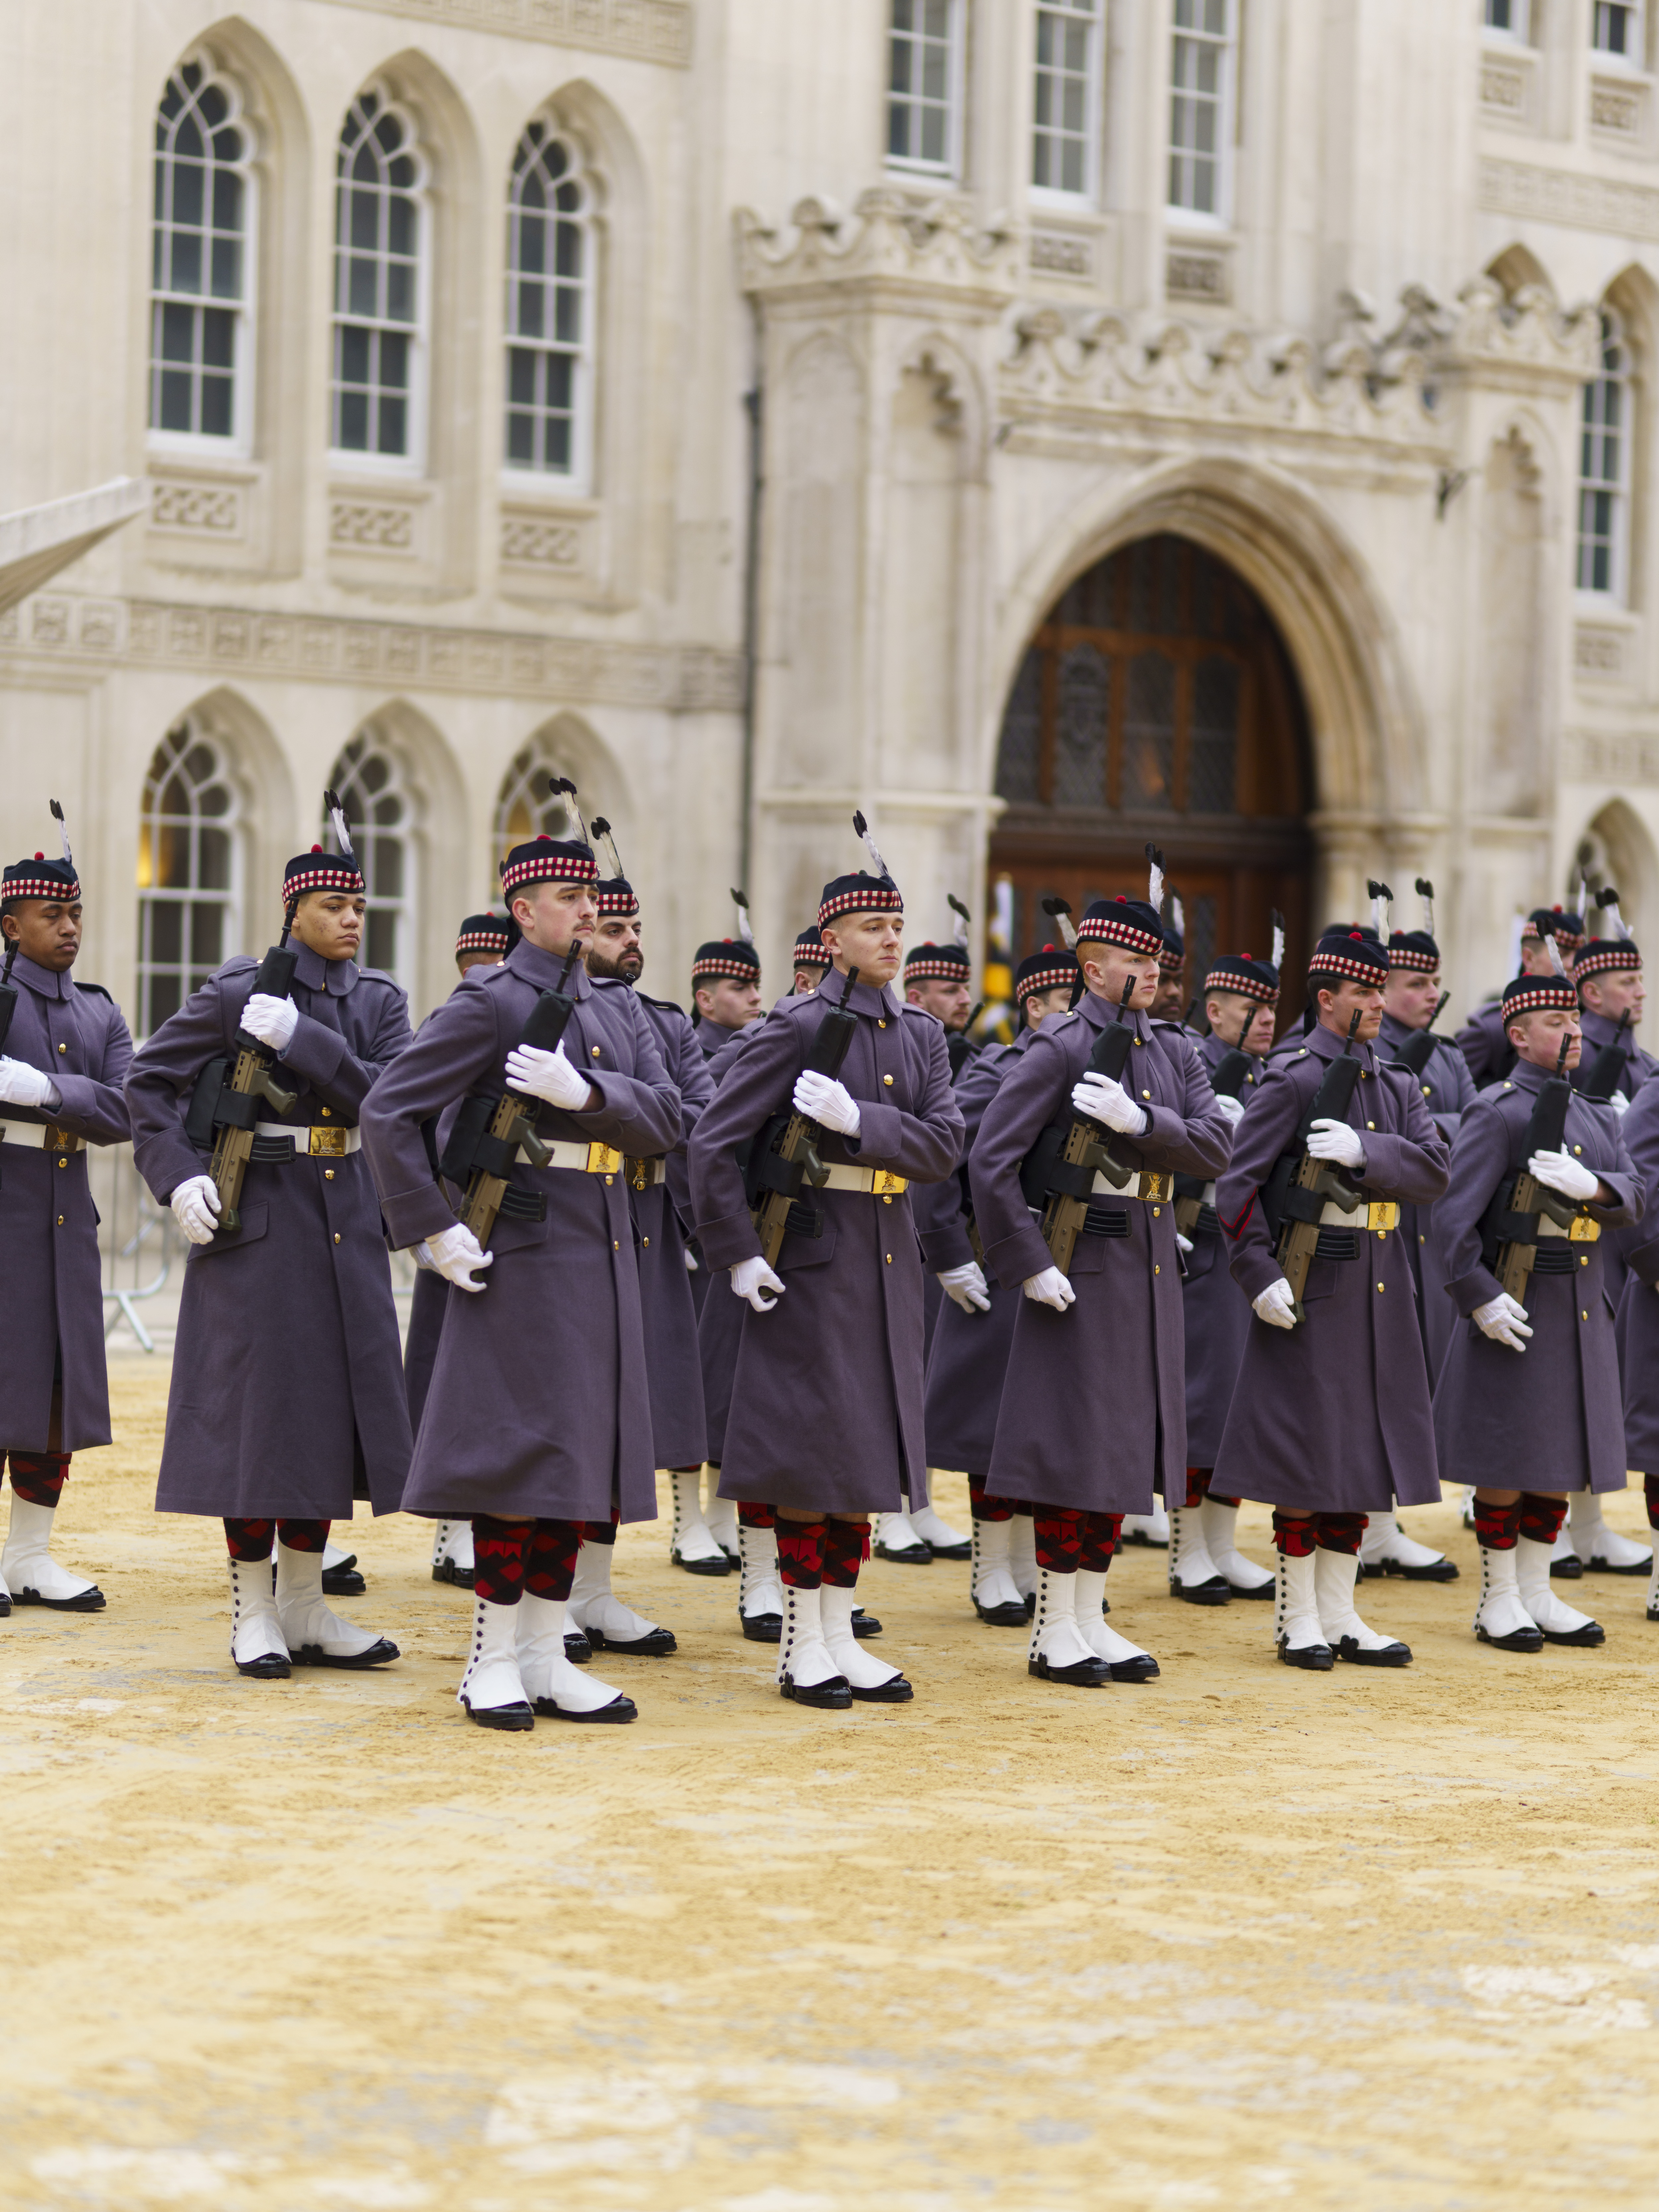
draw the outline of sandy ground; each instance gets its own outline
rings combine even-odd
[[[434,2208],[434,2212],[808,2212],[1221,2207],[1468,2208],[1652,2203],[1658,2112],[1658,1627],[1644,1625],[1643,1579],[1585,1581],[1608,1646],[1525,1660],[1478,1649],[1469,1632],[1475,1552],[1449,1508],[1413,1517],[1464,1570],[1453,1589],[1367,1584],[1367,1610],[1416,1648],[1411,1671],[1301,1677],[1273,1662],[1267,1606],[1200,1613],[1163,1594],[1163,1554],[1132,1551],[1113,1570],[1114,1617],[1164,1662],[1158,1685],[1072,1693],[1028,1680],[1021,1635],[974,1622],[961,1565],[872,1569],[865,1594],[919,1692],[910,1708],[809,1715],[777,1699],[766,1654],[736,1634],[733,1586],[671,1571],[661,1527],[623,1534],[617,1583],[678,1633],[677,1658],[609,1666],[642,1708],[633,1728],[485,1735],[453,1704],[468,1602],[428,1581],[425,1526],[399,1518],[355,1531],[372,1593],[352,1605],[406,1654],[386,1674],[244,1683],[231,1671],[217,1529],[150,1513],[167,1370],[137,1357],[115,1363],[117,1447],[76,1462],[58,1549],[106,1588],[109,1611],[88,1620],[19,1611],[0,1631],[6,1968],[0,2075],[6,2207]],[[1611,1517],[1639,1531],[1634,1494]]]

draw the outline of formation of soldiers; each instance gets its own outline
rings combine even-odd
[[[74,1452],[110,1440],[97,1236],[85,1148],[131,1139],[138,1170],[188,1243],[156,1509],[216,1518],[226,1536],[234,1665],[250,1678],[394,1663],[398,1647],[335,1609],[366,1583],[331,1535],[359,1503],[432,1521],[434,1580],[471,1591],[474,1624],[457,1698],[479,1725],[629,1722],[637,1706],[591,1662],[672,1655],[677,1639],[612,1589],[617,1528],[656,1517],[659,1471],[672,1489],[671,1559],[690,1575],[736,1577],[738,1630],[775,1648],[781,1696],[820,1709],[914,1697],[857,1599],[863,1562],[963,1559],[976,1620],[1022,1633],[1030,1675],[1068,1688],[1151,1680],[1158,1662],[1108,1619],[1107,1575],[1127,1528],[1167,1545],[1171,1595],[1196,1607],[1271,1601],[1278,1657],[1299,1669],[1408,1664],[1411,1650],[1358,1611],[1361,1577],[1457,1578],[1396,1516],[1463,1480],[1482,1565],[1475,1637],[1506,1652],[1601,1644],[1606,1632],[1560,1593],[1584,1573],[1652,1574],[1652,1553],[1608,1528],[1598,1502],[1637,1471],[1659,1528],[1659,1242],[1642,1218],[1659,1158],[1659,1085],[1632,1032],[1644,1008],[1641,957],[1608,891],[1594,916],[1540,908],[1524,925],[1520,974],[1449,1041],[1429,884],[1419,928],[1394,929],[1381,884],[1370,921],[1327,929],[1309,961],[1307,1012],[1275,1042],[1284,950],[1214,958],[1187,1005],[1184,947],[1152,850],[1147,897],[1048,903],[1056,938],[1018,963],[1014,1042],[974,1045],[965,909],[951,941],[903,949],[903,899],[860,816],[864,861],[826,884],[785,995],[768,1009],[742,894],[736,935],[698,948],[690,1012],[645,992],[641,907],[609,831],[561,781],[575,834],[520,843],[501,865],[503,914],[471,915],[457,933],[457,987],[415,1034],[396,981],[359,963],[367,886],[332,794],[333,838],[287,864],[276,945],[223,965],[137,1052],[109,994],[75,980],[82,897],[70,844],[7,866],[0,889],[0,1218],[14,1288],[0,1403],[13,1493],[0,1602],[95,1613],[104,1595],[52,1555],[53,1522]],[[972,1530],[953,1529],[932,1502],[930,1469],[967,1475]],[[1243,1499],[1272,1508],[1273,1568],[1237,1549]],[[400,1348],[387,1246],[418,1265],[406,1345]]]

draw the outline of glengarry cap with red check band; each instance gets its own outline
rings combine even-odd
[[[1018,964],[1014,975],[1015,1003],[1021,1007],[1032,994],[1063,987],[1069,989],[1076,986],[1079,971],[1077,958],[1071,951],[1050,944],[1025,957]]]
[[[1502,1016],[1505,1023],[1522,1014],[1547,1009],[1573,1012],[1579,1011],[1576,986],[1564,975],[1522,973],[1506,985],[1502,996]]]
[[[64,812],[56,799],[50,801],[51,811],[59,825],[62,860],[49,860],[39,851],[0,871],[0,902],[27,899],[40,899],[71,902],[81,901],[82,894],[68,836]]]
[[[466,916],[459,926],[454,948],[457,956],[471,953],[492,953],[504,957],[521,933],[512,919],[487,912]]]
[[[902,914],[902,898],[871,835],[865,817],[860,811],[854,815],[854,827],[871,857],[872,869],[841,875],[823,885],[817,921],[820,930],[845,915],[857,913]]]
[[[1357,927],[1348,931],[1329,931],[1320,939],[1310,960],[1308,979],[1320,988],[1333,988],[1346,979],[1380,988],[1386,981],[1390,964],[1389,952],[1375,935]]]
[[[1612,971],[1638,972],[1643,969],[1640,953],[1623,920],[1617,891],[1610,888],[1600,893],[1596,902],[1610,926],[1606,933],[1584,942],[1573,958],[1572,972],[1575,981]]]
[[[816,924],[798,933],[793,947],[793,964],[795,969],[814,968],[827,970],[832,964],[829,952],[823,944],[821,932]]]

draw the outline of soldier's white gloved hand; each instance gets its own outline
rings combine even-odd
[[[250,996],[243,1012],[240,1026],[248,1036],[280,1054],[292,1040],[299,1018],[299,1010],[290,996],[279,999],[270,994],[256,992]]]
[[[1256,1316],[1270,1326],[1287,1329],[1296,1327],[1295,1301],[1288,1281],[1281,1276],[1272,1283],[1251,1302]]]
[[[1534,1331],[1527,1326],[1528,1310],[1506,1292],[1500,1292],[1498,1297],[1474,1310],[1472,1317],[1486,1336],[1518,1352],[1523,1352]]]
[[[216,1232],[221,1205],[218,1191],[210,1176],[199,1175],[185,1179],[173,1189],[169,1203],[180,1228],[191,1243],[202,1245],[210,1241]]]
[[[1308,1152],[1317,1160],[1332,1162],[1355,1170],[1363,1169],[1366,1161],[1361,1133],[1345,1121],[1321,1118],[1310,1124]]]
[[[416,1248],[417,1261],[424,1252],[427,1264],[464,1292],[477,1293],[488,1285],[473,1279],[473,1270],[493,1265],[493,1254],[482,1250],[471,1231],[460,1223],[454,1223]]]
[[[55,1088],[49,1074],[23,1061],[0,1055],[0,1102],[16,1106],[38,1109],[46,1105]]]
[[[431,1272],[436,1272],[428,1245],[423,1242],[410,1247],[410,1255],[417,1269]]]
[[[1620,1119],[1628,1112],[1632,1102],[1628,1097],[1620,1091],[1615,1090],[1607,1102]]]
[[[1150,1115],[1116,1079],[1090,1071],[1085,1073],[1073,1089],[1072,1103],[1075,1113],[1097,1121],[1117,1133],[1138,1136],[1143,1134],[1150,1125]]]
[[[688,1246],[684,1254],[686,1271],[689,1274],[699,1272],[699,1263],[694,1252]]]
[[[1217,1093],[1214,1101],[1216,1107],[1235,1127],[1243,1120],[1245,1111],[1245,1102],[1239,1097]]]
[[[1194,1243],[1177,1230],[1176,1239],[1178,1249],[1183,1255],[1190,1255],[1194,1249]]]
[[[758,1313],[769,1312],[787,1287],[762,1255],[757,1255],[733,1265],[729,1271],[732,1291]]]
[[[1577,1203],[1592,1200],[1600,1184],[1596,1174],[1563,1150],[1557,1152],[1539,1152],[1532,1155],[1527,1164],[1528,1173],[1537,1181]]]
[[[592,1087],[586,1073],[571,1063],[562,1039],[554,1051],[521,1044],[508,1053],[504,1065],[507,1085],[525,1095],[539,1098],[564,1111],[585,1110]]]
[[[937,1279],[945,1293],[965,1312],[988,1311],[990,1304],[985,1277],[979,1265],[972,1261],[961,1266],[938,1273]]]
[[[1075,1302],[1075,1291],[1066,1275],[1057,1267],[1050,1266],[1032,1277],[1025,1279],[1022,1285],[1024,1295],[1035,1303],[1042,1303],[1062,1313]]]
[[[823,1127],[846,1137],[857,1139],[860,1129],[860,1105],[839,1080],[808,1069],[798,1078],[792,1095],[794,1109],[819,1123]]]

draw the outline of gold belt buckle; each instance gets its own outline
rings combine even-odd
[[[614,1174],[623,1171],[625,1157],[620,1150],[598,1142],[588,1145],[586,1171],[591,1174]]]
[[[1399,1223],[1399,1206],[1397,1201],[1375,1201],[1369,1204],[1367,1213],[1367,1229],[1380,1234],[1397,1229]]]
[[[1142,1170],[1141,1175],[1141,1195],[1143,1199],[1167,1202],[1173,1195],[1173,1171],[1152,1171]]]
[[[1594,1243],[1599,1240],[1601,1231],[1601,1224],[1592,1218],[1582,1215],[1575,1217],[1570,1225],[1568,1234],[1570,1243]]]
[[[58,1152],[74,1152],[81,1149],[82,1139],[56,1124],[48,1124],[46,1130],[46,1149]]]
[[[908,1179],[893,1172],[883,1170],[872,1170],[872,1195],[893,1196],[903,1194],[908,1189]]]
[[[630,1157],[626,1161],[627,1179],[630,1187],[640,1191],[644,1191],[654,1186],[656,1161],[653,1157]]]
[[[344,1127],[313,1126],[309,1128],[307,1150],[310,1157],[342,1158],[347,1155],[348,1130]]]

